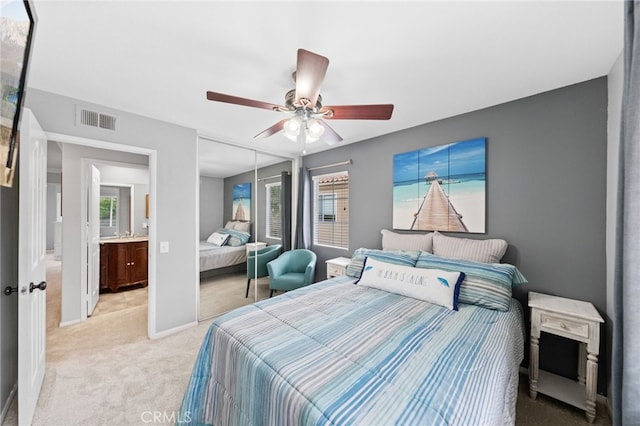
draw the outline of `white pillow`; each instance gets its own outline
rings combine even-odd
[[[461,283],[466,275],[461,272],[452,272],[436,269],[426,269],[411,267],[383,262],[367,257],[365,261],[361,276],[356,284],[367,287],[374,288],[412,298],[429,302],[457,311],[458,307],[458,297]]]
[[[231,235],[227,234],[220,233],[216,231],[216,232],[212,233],[207,240],[208,243],[221,247],[222,246],[226,243],[230,236]]]
[[[468,260],[485,263],[500,263],[501,258],[503,257],[507,249],[508,245],[506,241],[502,239],[492,239],[478,240],[445,236],[437,231],[433,235],[433,254],[443,257]]]
[[[250,222],[236,221],[235,224],[235,230],[242,232],[250,233]]]
[[[433,233],[405,234],[397,233],[386,229],[381,229],[382,239],[382,250],[392,250],[415,251],[424,251],[432,253],[432,241]]]
[[[235,221],[229,221],[225,224],[224,228],[229,229],[235,229]]]

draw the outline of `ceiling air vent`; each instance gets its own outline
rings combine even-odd
[[[117,117],[112,115],[78,106],[77,109],[77,121],[80,125],[93,127],[112,131],[116,131]]]

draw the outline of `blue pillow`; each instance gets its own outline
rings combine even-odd
[[[354,253],[351,261],[347,267],[345,272],[347,276],[359,278],[363,267],[365,258],[370,257],[377,260],[399,265],[414,267],[421,252],[419,251],[404,251],[396,250],[388,251],[373,249],[359,248]]]
[[[249,233],[227,228],[223,228],[217,231],[220,233],[229,234],[229,237],[225,245],[230,246],[238,246],[245,245],[249,241],[250,237]]]
[[[526,279],[515,266],[509,264],[485,263],[459,259],[446,258],[422,252],[419,257],[416,264],[416,268],[438,269],[448,271],[456,271],[463,272],[465,276],[460,288],[460,292],[458,300],[460,303],[473,304],[492,309],[503,311],[509,310],[512,293],[512,287],[522,284],[527,283]]]

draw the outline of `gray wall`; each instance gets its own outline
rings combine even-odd
[[[256,184],[254,181],[255,176],[254,170],[224,179],[224,222],[231,220],[233,211],[233,186],[240,183],[252,182],[252,195],[251,218],[253,233],[251,241],[261,241],[270,244],[279,244],[280,240],[276,239],[266,238],[266,229],[265,225],[266,217],[266,189],[265,184],[270,183],[277,182],[279,179],[272,179],[261,181]],[[291,173],[292,165],[292,161],[284,161],[284,162],[265,167],[258,169],[258,179],[279,175],[283,171]],[[257,188],[257,196],[258,220],[257,233],[255,225],[255,204],[256,186]]]
[[[318,256],[317,280],[326,276],[326,259],[349,254],[359,247],[380,248],[381,242],[380,229],[392,227],[392,157],[397,153],[479,137],[487,137],[487,235],[457,235],[475,238],[503,238],[510,244],[503,261],[517,265],[530,282],[515,292],[515,297],[527,308],[527,291],[535,291],[592,302],[603,316],[606,308],[605,279],[605,220],[607,129],[607,78],[593,80],[361,142],[304,157],[304,167],[319,166],[352,159],[354,164],[346,167],[350,175],[350,252],[322,247],[313,247]],[[576,368],[577,350],[571,342],[550,340],[541,342],[541,368],[567,375]],[[602,327],[601,366],[607,365],[608,355],[605,351],[606,327]],[[604,393],[606,368],[600,368],[599,390]],[[334,170],[324,169],[313,173],[323,174]]]
[[[13,188],[0,187],[0,277],[1,291],[7,286],[17,287],[18,279],[18,239],[19,169],[15,174]],[[0,412],[7,410],[8,399],[13,388],[17,384],[18,374],[18,306],[17,292],[9,296],[0,295]]]
[[[156,199],[151,201],[156,208],[155,223],[149,223],[155,230],[157,255],[155,270],[149,272],[156,275],[156,289],[150,288],[149,296],[156,304],[156,311],[151,313],[151,337],[197,322],[196,286],[198,282],[197,265],[197,210],[197,134],[195,130],[121,111],[114,110],[59,95],[30,88],[26,98],[26,107],[31,109],[45,131],[55,133],[135,146],[155,151],[156,161]],[[74,195],[63,188],[63,207],[64,211],[63,232],[63,282],[76,287],[76,291],[63,292],[63,322],[72,322],[81,319],[79,277],[79,267],[75,272],[69,271],[66,266],[68,259],[80,259],[79,204],[73,204],[70,199]],[[116,115],[118,119],[118,132],[112,132],[75,125],[75,109],[78,104]],[[77,170],[69,176],[65,165],[63,185],[70,180],[80,181]],[[159,253],[158,246],[161,242],[169,242],[170,252]],[[78,211],[76,217],[67,217],[67,210]],[[76,293],[73,300],[65,299],[65,294]]]
[[[224,226],[223,217],[224,195],[224,179],[202,176],[200,178],[200,204],[199,208],[200,214],[200,229],[199,227],[200,240],[205,240],[216,230]]]

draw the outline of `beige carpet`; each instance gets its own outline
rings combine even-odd
[[[33,425],[119,425],[172,424],[177,414],[201,342],[212,320],[205,321],[185,331],[157,340],[146,339],[146,288],[102,297],[96,314],[84,323],[59,329],[59,307],[51,306],[48,312],[48,324],[54,326],[48,331],[47,365],[45,379],[34,418]],[[542,395],[534,401],[529,398],[527,390],[527,377],[521,374],[517,410],[517,425],[587,425],[584,414],[579,410]],[[608,425],[612,424],[604,407],[599,406],[595,425]],[[16,405],[15,401],[3,425],[17,425]],[[237,283],[232,280],[229,286],[244,299],[246,280],[238,287],[241,280]],[[55,305],[56,290],[54,280],[49,277],[48,298]],[[218,282],[216,292],[221,295],[222,285]],[[264,294],[263,286],[259,283],[258,288]],[[154,415],[157,421],[150,422]]]
[[[245,299],[247,281],[246,272],[240,272],[201,280],[200,285],[200,307],[199,316],[200,320],[208,319],[237,308],[254,302],[254,293],[256,280],[251,280],[249,297]],[[269,284],[268,277],[264,277],[257,280],[258,294],[258,301],[269,297]]]

